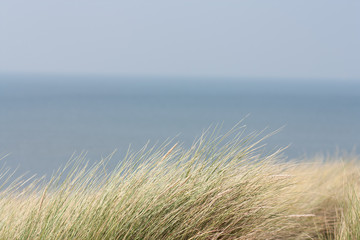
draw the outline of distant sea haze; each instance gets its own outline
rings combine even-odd
[[[222,124],[223,133],[249,115],[244,121],[248,133],[266,128],[265,134],[284,127],[280,132],[265,141],[265,150],[270,152],[281,147],[289,146],[283,154],[289,158],[300,158],[306,155],[311,156],[318,153],[333,154],[338,150],[359,153],[360,133],[360,84],[355,82],[347,83],[322,81],[318,82],[255,80],[177,79],[134,78],[14,75],[2,75],[0,83],[0,158],[10,153],[3,161],[12,168],[18,167],[20,172],[30,171],[32,173],[49,174],[65,163],[74,152],[88,151],[87,158],[93,163],[117,149],[119,153],[113,157],[119,162],[131,143],[133,150],[138,150],[150,140],[150,145],[177,136],[176,141],[183,142],[185,147],[189,147],[200,134],[211,125]]]

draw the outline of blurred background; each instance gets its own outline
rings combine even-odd
[[[119,162],[131,143],[133,150],[139,149],[150,140],[150,145],[175,137],[187,147],[209,127],[220,123],[224,132],[243,119],[249,133],[266,128],[265,134],[283,128],[280,132],[266,141],[266,152],[290,145],[283,154],[290,159],[344,151],[358,153],[357,147],[360,141],[360,22],[360,2],[327,0],[311,1],[215,1],[211,0],[183,1],[88,1],[2,0],[0,4],[0,157],[11,154],[1,161],[20,172],[49,174],[65,163],[74,152],[88,151],[88,160],[94,163],[118,148],[115,160]]]

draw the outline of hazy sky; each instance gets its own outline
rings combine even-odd
[[[354,0],[226,0],[127,0],[0,0],[0,73],[13,73],[19,72],[99,74],[170,76],[256,77],[281,78],[350,79],[360,80],[360,0]]]

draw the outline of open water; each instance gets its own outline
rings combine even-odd
[[[87,158],[94,163],[118,148],[115,160],[119,162],[131,143],[133,150],[140,149],[149,139],[154,144],[176,136],[176,141],[183,142],[186,148],[206,129],[211,125],[222,124],[224,133],[249,114],[243,123],[247,125],[248,133],[266,128],[266,134],[284,127],[280,132],[265,141],[267,151],[290,145],[283,155],[289,158],[300,158],[317,154],[335,154],[338,150],[359,153],[360,133],[360,84],[356,82],[306,81],[297,80],[281,81],[262,79],[185,79],[108,77],[12,75],[4,75],[0,76],[0,157],[9,154],[2,162],[21,173],[26,172],[48,175],[65,163],[74,152],[88,151]]]

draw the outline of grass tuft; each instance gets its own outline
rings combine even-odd
[[[106,164],[110,159],[105,159],[91,167],[87,165],[83,154],[74,158],[60,171],[47,182],[43,179],[14,182],[0,192],[0,239],[195,239],[360,239],[360,218],[359,181],[360,173],[356,157],[334,161],[323,161],[319,159],[297,162],[283,162],[279,156],[280,150],[272,154],[264,154],[257,135],[244,136],[244,129],[237,127],[225,135],[209,131],[199,138],[190,149],[185,149],[178,144],[166,143],[157,148],[145,147],[136,153],[129,153],[112,171],[108,171]],[[0,172],[2,179],[7,180],[7,172]]]

